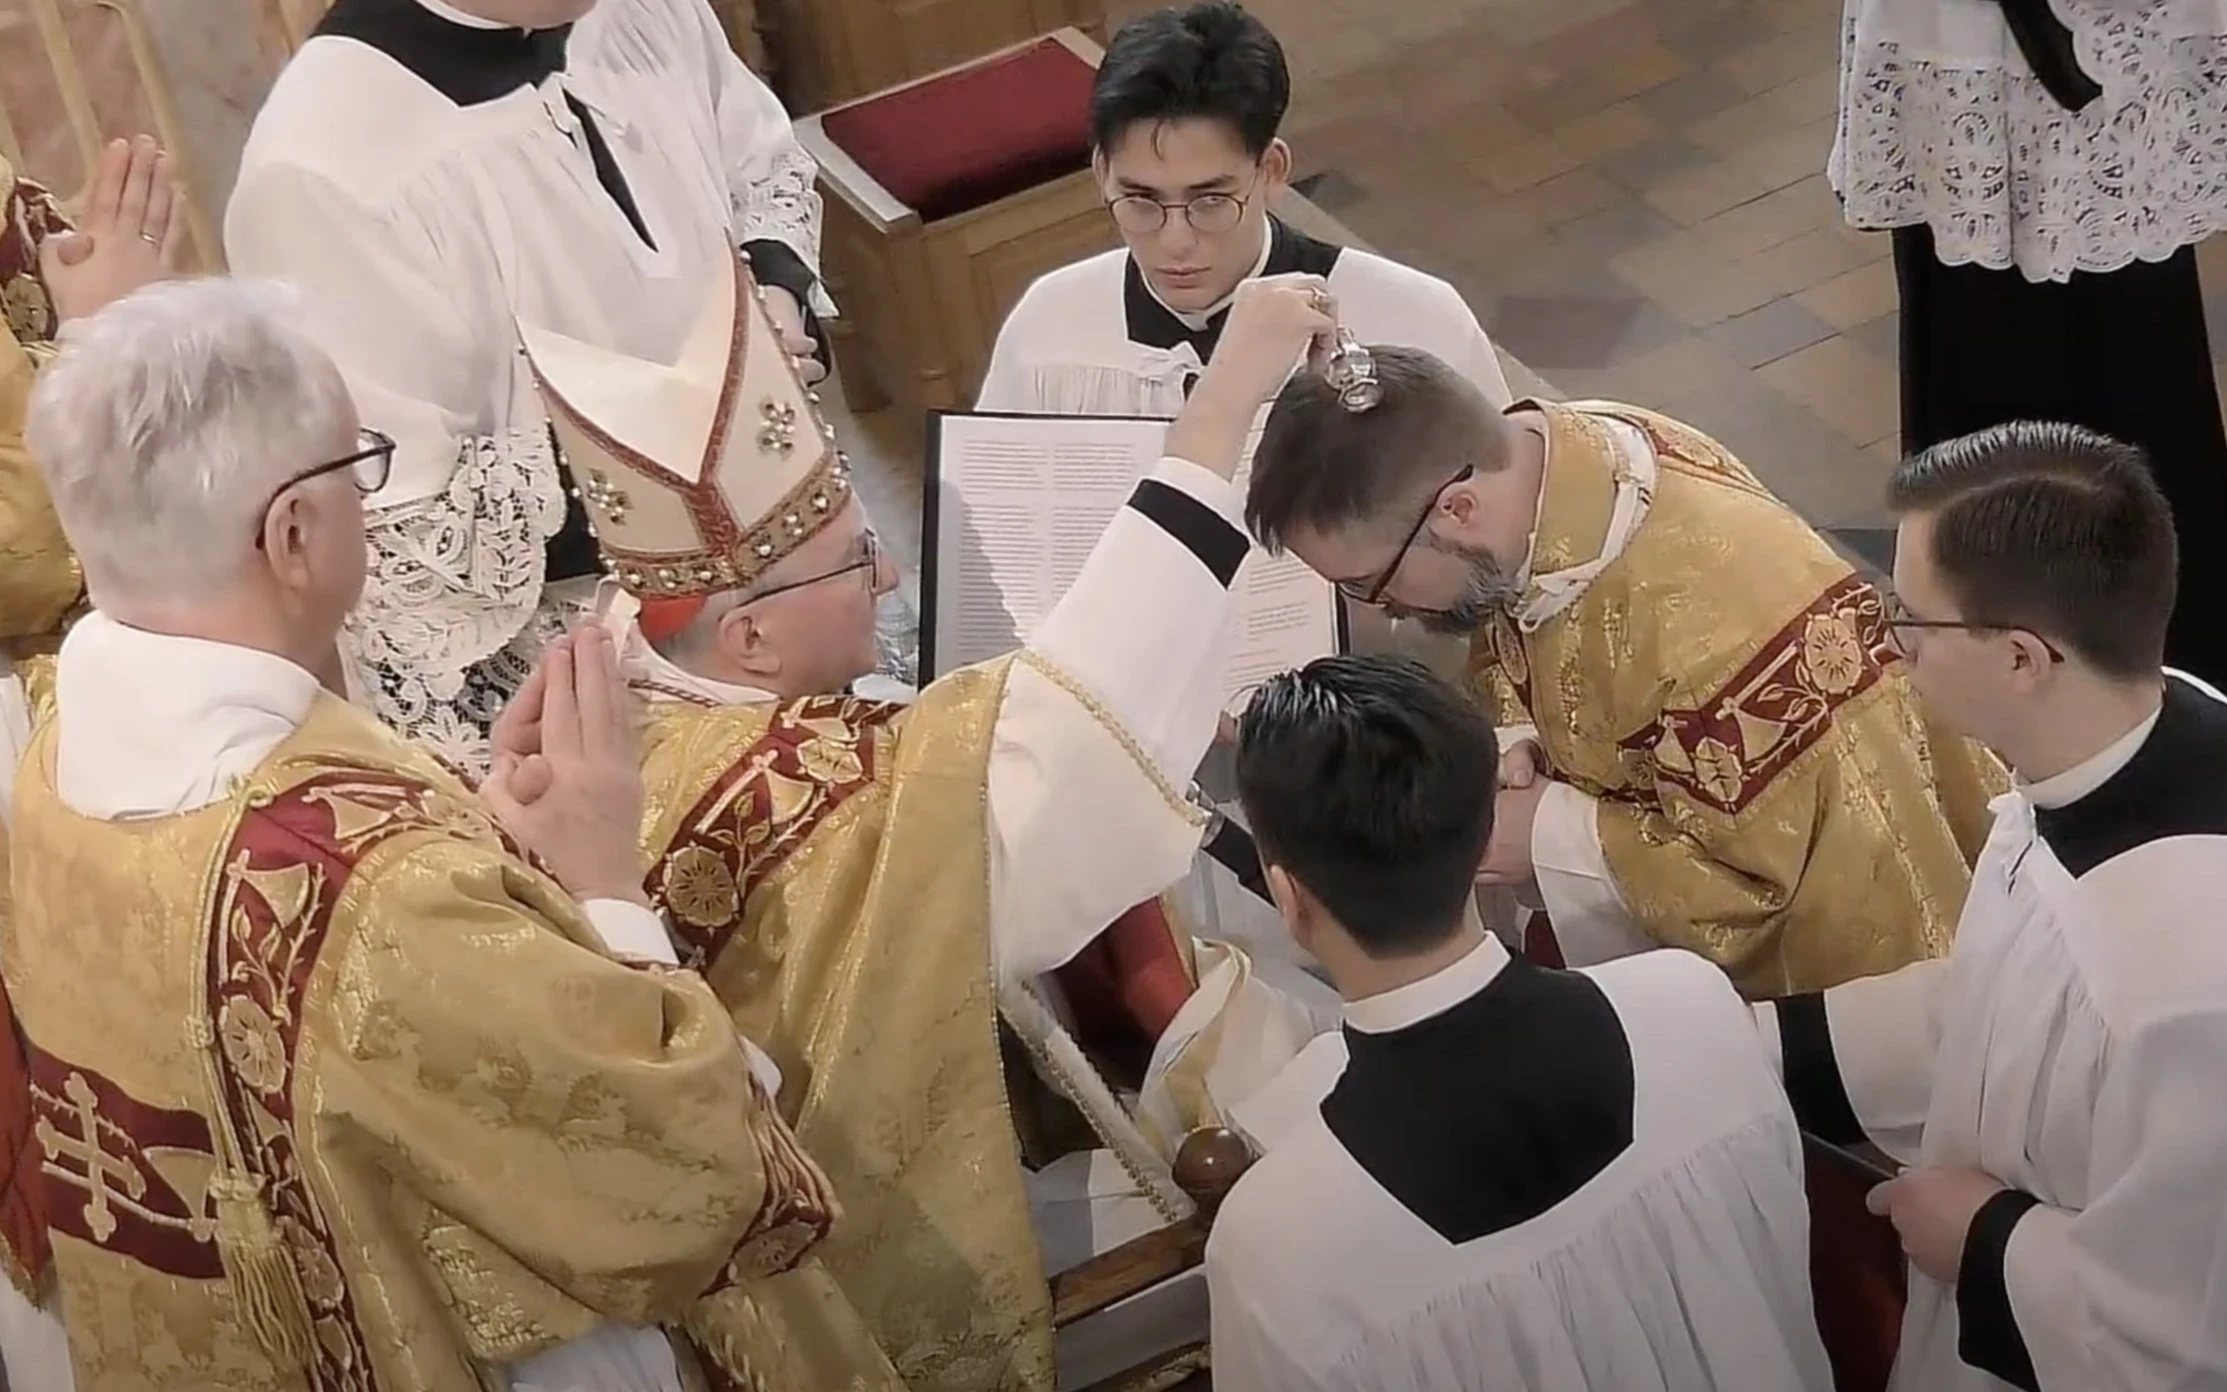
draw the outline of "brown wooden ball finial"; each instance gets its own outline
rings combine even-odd
[[[1234,1186],[1256,1158],[1243,1138],[1229,1128],[1205,1127],[1190,1132],[1179,1145],[1173,1164],[1173,1176],[1178,1186],[1194,1201],[1202,1217],[1210,1221]]]

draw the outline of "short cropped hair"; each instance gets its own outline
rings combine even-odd
[[[2083,427],[2021,420],[1942,442],[1900,463],[1891,477],[1888,502],[1897,515],[1922,514],[1932,518],[1931,559],[1966,622],[2029,630],[2063,646],[2106,675],[2130,679],[2155,675],[2163,663],[2166,633],[2176,597],[2177,543],[2172,513],[2141,449]]]
[[[237,577],[253,547],[265,507],[287,479],[312,465],[353,427],[354,411],[348,391],[332,361],[295,325],[295,297],[281,285],[223,278],[157,282],[69,328],[58,358],[44,369],[33,392],[25,428],[26,442],[45,475],[59,519],[82,565],[89,596],[96,605],[209,597]]]
[[[1232,0],[1201,0],[1197,3],[1153,11],[1130,20],[1114,34],[1096,71],[1090,113],[1094,143],[1100,151],[1110,151],[1133,126],[1199,118],[1221,122],[1231,129],[1249,155],[1257,159],[1275,138],[1290,102],[1291,78],[1281,44],[1264,25]]]
[[[1254,457],[1246,505],[1246,522],[1263,546],[1280,552],[1294,530],[1336,531],[1353,526],[1368,527],[1396,517],[1402,527],[1466,466],[1484,474],[1506,467],[1508,459],[1496,412],[1472,383],[1433,355],[1413,347],[1371,347],[1382,394],[1380,403],[1364,413],[1349,412],[1320,373],[1301,371],[1289,379],[1272,404]]]
[[[1327,656],[1269,681],[1254,694],[1239,724],[1236,770],[1241,801],[1265,862],[1281,867],[1313,895],[1367,954],[1379,960],[1419,955],[1449,940],[1457,932],[1492,830],[1497,782],[1497,741],[1490,720],[1454,688],[1411,659],[1375,656]]]

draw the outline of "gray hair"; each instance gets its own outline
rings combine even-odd
[[[83,567],[89,596],[96,605],[209,598],[239,575],[271,497],[293,476],[317,463],[354,421],[354,408],[338,369],[295,323],[295,294],[276,283],[207,278],[152,284],[69,329],[59,356],[38,378],[25,428],[26,442],[45,473],[58,515]]]

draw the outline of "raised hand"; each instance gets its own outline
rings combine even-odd
[[[643,798],[633,698],[621,678],[611,638],[601,626],[589,626],[550,646],[534,679],[506,711],[498,727],[494,769],[482,787],[482,795],[508,832],[543,861],[560,883],[578,899],[612,898],[647,904],[639,840]]]
[[[101,154],[76,231],[47,238],[40,247],[41,271],[61,322],[84,318],[151,282],[181,270],[185,251],[185,198],[176,185],[173,163],[150,136],[111,141]]]
[[[1169,433],[1167,452],[1227,478],[1234,477],[1259,406],[1283,386],[1302,357],[1324,352],[1336,339],[1335,304],[1323,277],[1297,274],[1263,278],[1241,284],[1211,361]]]
[[[1221,389],[1257,407],[1281,388],[1303,358],[1319,361],[1336,345],[1336,303],[1323,276],[1288,274],[1251,280],[1240,285],[1212,359],[1197,389]]]

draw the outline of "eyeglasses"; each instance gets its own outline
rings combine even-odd
[[[2043,636],[2024,626],[1990,621],[1929,620],[1912,617],[1899,599],[1889,599],[1886,621],[1889,642],[1896,653],[1905,658],[1912,657],[1911,644],[1903,631],[1946,630],[1979,633],[2025,633],[2041,645],[2054,664],[2066,660],[2060,649]]]
[[[1110,199],[1106,205],[1118,227],[1125,232],[1136,235],[1147,235],[1161,231],[1172,212],[1181,212],[1192,229],[1203,234],[1213,235],[1230,231],[1239,223],[1250,200],[1250,191],[1246,194],[1208,193],[1185,201],[1166,202],[1141,194],[1130,194]]]
[[[1367,605],[1377,605],[1438,506],[1439,499],[1446,489],[1471,477],[1475,466],[1464,466],[1459,472],[1435,489],[1398,550],[1385,568],[1370,581],[1338,580],[1334,585],[1341,595]]]
[[[364,428],[358,432],[359,449],[342,457],[317,464],[292,476],[277,488],[266,501],[261,515],[267,516],[271,508],[287,491],[315,478],[344,469],[352,471],[352,481],[360,494],[369,495],[384,487],[390,475],[396,443],[391,437],[376,429]],[[265,538],[259,525],[255,540],[256,549],[264,549]]]
[[[743,603],[755,603],[776,595],[818,584],[863,570],[875,575],[879,574],[882,556],[877,534],[870,528],[863,533],[861,544],[861,554],[856,558],[840,566],[809,577],[787,582],[760,590],[750,595]]]

